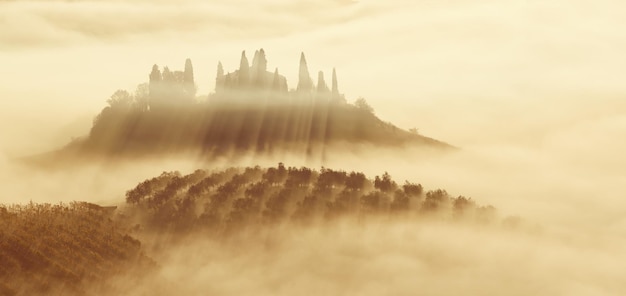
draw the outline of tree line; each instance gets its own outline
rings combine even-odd
[[[277,166],[264,169],[259,167],[233,168],[213,172],[199,170],[187,175],[182,175],[178,172],[165,172],[159,176],[143,181],[126,193],[126,202],[135,210],[144,214],[146,227],[157,229],[173,229],[184,233],[194,229],[207,229],[219,234],[226,234],[239,229],[259,225],[272,225],[288,223],[303,224],[331,221],[336,218],[355,217],[362,219],[370,216],[387,217],[436,217],[455,220],[466,220],[487,222],[495,218],[495,209],[490,206],[479,206],[470,198],[462,196],[453,197],[446,191],[441,189],[425,191],[421,184],[406,181],[399,185],[387,172],[372,179],[359,172],[349,172],[324,168],[317,170],[304,167],[286,167],[281,162]]]

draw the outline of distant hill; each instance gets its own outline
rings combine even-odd
[[[349,104],[311,104],[289,103],[277,105],[251,105],[223,103],[210,103],[189,107],[182,107],[164,112],[139,112],[117,113],[113,111],[105,110],[96,121],[88,138],[83,141],[80,148],[86,151],[109,154],[124,153],[137,154],[148,154],[158,152],[195,151],[206,153],[220,153],[232,150],[251,150],[257,152],[278,152],[283,150],[310,154],[319,153],[330,144],[340,143],[355,144],[368,144],[385,147],[405,147],[413,145],[422,145],[437,148],[451,148],[445,143],[400,129],[389,123],[384,122],[366,110]]]
[[[218,64],[215,91],[204,97],[197,96],[192,64],[190,60],[186,61],[184,71],[172,71],[167,67],[153,66],[148,83],[139,85],[134,93],[122,90],[115,92],[108,101],[108,105],[95,119],[89,135],[71,143],[53,156],[97,155],[102,156],[137,156],[170,153],[193,152],[208,158],[231,151],[251,151],[259,153],[277,153],[286,152],[307,155],[324,155],[335,144],[357,145],[364,144],[381,147],[427,147],[435,149],[448,149],[453,147],[440,141],[401,129],[376,117],[373,110],[363,98],[359,99],[353,104],[347,103],[344,95],[339,92],[336,72],[333,68],[332,83],[330,87],[326,84],[323,72],[319,72],[317,84],[310,78],[304,54],[301,55],[298,87],[290,90],[285,79],[276,69],[273,73],[268,71],[264,50],[257,51],[251,66],[243,52],[239,69],[225,74],[222,65]]]

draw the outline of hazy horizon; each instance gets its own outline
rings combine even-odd
[[[334,254],[346,249],[363,251],[357,257],[338,255],[323,262],[345,272],[366,266],[367,253],[377,259],[375,266],[391,279],[403,270],[434,281],[427,290],[451,296],[460,293],[524,295],[621,295],[626,287],[617,280],[622,273],[613,261],[626,260],[626,253],[617,247],[626,243],[624,187],[626,174],[626,4],[616,0],[584,1],[488,0],[420,1],[398,0],[259,1],[139,0],[32,1],[6,0],[0,2],[0,158],[0,204],[81,200],[110,204],[122,203],[124,193],[141,181],[165,171],[179,170],[185,174],[199,168],[255,165],[270,166],[282,161],[289,166],[326,167],[364,172],[369,178],[387,171],[398,181],[420,182],[427,190],[443,188],[455,196],[464,195],[496,207],[502,215],[516,215],[541,229],[540,234],[523,234],[446,226],[420,227],[423,236],[404,238],[411,228],[405,224],[391,225],[389,234],[376,225],[372,231],[358,230],[353,243],[344,228],[328,230],[326,236],[312,230],[304,235],[313,245]],[[192,159],[159,159],[116,164],[92,163],[68,170],[40,171],[13,165],[13,159],[59,148],[74,138],[87,135],[93,119],[106,105],[106,100],[118,89],[134,90],[137,85],[146,82],[153,64],[182,70],[186,58],[192,59],[199,97],[213,92],[219,60],[227,72],[238,68],[241,51],[245,50],[249,60],[259,47],[266,51],[269,71],[278,68],[291,89],[297,87],[299,53],[305,52],[312,78],[324,70],[327,82],[334,66],[337,70],[339,89],[350,103],[363,96],[374,109],[377,117],[404,129],[417,128],[419,133],[461,148],[458,152],[432,157],[419,149],[397,151],[352,147],[318,162],[287,154],[283,158],[246,156],[235,161],[224,159],[200,165]],[[226,270],[222,273],[208,270],[202,259],[186,268],[209,242],[188,245],[163,260],[168,267],[160,276],[169,280],[164,291],[176,291],[176,282],[187,277],[190,285],[181,291],[194,295],[204,287],[200,273],[222,282],[216,292],[240,294],[259,288],[265,294],[297,294],[313,282],[326,288],[317,289],[331,294],[343,286],[328,268],[300,279],[302,284],[275,291],[270,283],[312,263],[314,255],[303,248],[303,241],[289,234],[275,234],[286,241],[278,249],[286,253],[284,260],[274,253],[253,253],[239,258],[235,267],[229,264],[238,255],[220,247],[210,253],[220,259],[212,266]],[[354,274],[342,293],[363,292],[354,282],[371,280],[376,269]],[[243,266],[268,263],[277,262],[266,275],[256,267],[246,273],[246,280],[231,280]],[[403,276],[395,293],[411,294],[411,280]],[[378,236],[387,238],[390,253],[384,252]],[[384,280],[371,290],[385,295]],[[425,268],[424,258],[437,258]],[[436,289],[452,281],[456,283],[447,289]],[[527,280],[531,285],[523,289],[518,282]],[[504,284],[487,283],[486,276]],[[519,291],[501,291],[514,286]],[[337,243],[331,235],[342,237]]]

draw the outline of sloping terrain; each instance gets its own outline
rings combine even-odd
[[[141,243],[127,233],[121,225],[111,219],[114,209],[81,202],[76,202],[68,205],[35,204],[0,206],[0,272],[0,295],[80,295],[88,292],[109,291],[114,288],[107,284],[107,280],[120,273],[131,274],[135,270],[154,266],[153,262],[143,254]]]

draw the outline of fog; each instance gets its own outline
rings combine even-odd
[[[131,291],[137,294],[148,292],[165,295],[175,293],[198,295],[206,293],[227,294],[291,295],[295,293],[345,295],[351,294],[368,295],[412,295],[416,293],[435,295],[455,295],[461,293],[473,295],[490,295],[496,293],[511,295],[619,295],[624,287],[620,275],[622,256],[616,256],[618,247],[607,244],[599,244],[497,230],[436,224],[388,222],[384,224],[344,225],[290,232],[273,232],[260,239],[245,241],[248,245],[224,245],[204,242],[185,245],[161,260],[167,262],[157,277],[161,279],[152,286],[135,286]],[[211,260],[200,260],[207,257]]]
[[[55,149],[88,132],[93,118],[105,105],[106,99],[117,89],[133,90],[137,84],[146,82],[152,64],[181,68],[186,58],[193,59],[199,94],[207,94],[214,89],[216,64],[221,61],[226,69],[237,69],[241,51],[264,47],[270,69],[277,67],[295,89],[299,54],[304,50],[312,73],[322,70],[327,74],[336,66],[342,92],[350,102],[364,96],[381,119],[462,148],[457,152],[434,156],[417,149],[398,151],[352,146],[321,161],[288,155],[273,158],[246,156],[233,161],[223,158],[202,167],[222,168],[234,165],[302,165],[361,171],[372,177],[387,171],[397,180],[419,182],[427,189],[444,188],[454,196],[463,195],[496,207],[501,217],[512,215],[522,217],[525,227],[516,230],[419,221],[367,222],[358,226],[348,223],[304,229],[287,228],[244,239],[238,246],[203,239],[150,254],[163,268],[137,286],[118,279],[131,293],[261,295],[325,294],[396,295],[422,294],[441,295],[469,294],[474,295],[621,295],[626,291],[619,262],[626,262],[626,203],[623,185],[626,181],[626,57],[626,5],[619,1],[498,1],[494,0],[416,1],[194,1],[8,1],[0,1],[0,171],[0,203],[50,202],[84,200],[105,204],[122,204],[125,191],[163,171],[179,170],[188,173],[199,167],[193,158],[146,160],[130,163],[95,162],[60,170],[45,170],[17,165],[13,159]]]

